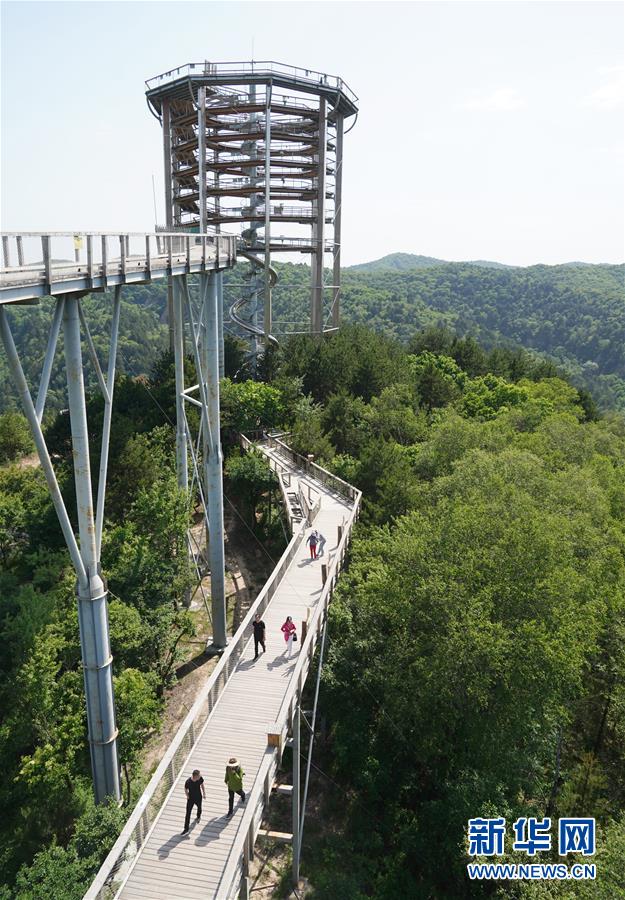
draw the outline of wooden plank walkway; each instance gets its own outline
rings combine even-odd
[[[254,661],[254,646],[251,634],[243,655],[206,723],[116,897],[131,900],[208,900],[228,900],[228,886],[222,884],[222,877],[232,848],[240,845],[242,854],[247,834],[240,826],[244,806],[236,795],[233,817],[227,818],[228,796],[224,778],[227,759],[236,755],[245,772],[244,790],[249,793],[253,787],[266,751],[268,730],[275,720],[290,683],[301,642],[301,623],[310,617],[322,593],[321,564],[331,559],[338,545],[338,528],[345,522],[354,505],[306,474],[273,450],[260,447],[282,469],[291,472],[291,490],[297,491],[300,481],[315,488],[321,495],[321,503],[314,525],[326,538],[325,555],[315,561],[310,559],[308,546],[304,543],[284,576],[263,616],[266,626],[266,652]],[[200,823],[192,822],[188,835],[182,835],[186,804],[184,783],[196,767],[202,772],[206,794]],[[299,641],[291,658],[286,657],[284,638],[279,628],[289,614],[298,627]]]

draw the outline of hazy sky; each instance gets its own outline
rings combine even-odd
[[[189,61],[274,60],[340,75],[361,98],[358,122],[345,141],[343,216],[343,262],[348,265],[399,250],[449,259],[489,259],[521,265],[570,261],[623,262],[624,253],[624,206],[623,5],[619,2],[277,2],[2,2],[2,109],[1,225],[3,230],[153,230],[152,174],[156,176],[158,220],[163,222],[161,133],[144,99],[145,79]]]

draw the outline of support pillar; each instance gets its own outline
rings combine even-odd
[[[341,272],[341,228],[342,194],[343,141],[344,119],[342,115],[337,112],[336,127],[336,155],[335,178],[334,234],[333,281],[332,315],[331,320],[332,328],[338,328],[340,320],[340,294]]]
[[[295,709],[293,714],[292,731],[293,738],[292,747],[292,849],[292,872],[293,884],[297,887],[299,880],[300,852],[300,698],[296,697]]]
[[[219,359],[217,292],[216,276],[212,273],[200,275],[200,287],[203,309],[203,320],[205,329],[204,360],[208,427],[204,436],[204,466],[209,525],[209,565],[211,573],[211,595],[213,638],[212,650],[219,653],[227,643],[223,506],[222,457],[220,438]]]
[[[271,227],[271,159],[270,155],[271,143],[271,109],[272,85],[271,81],[266,84],[265,107],[265,157],[264,162],[265,184],[264,260],[264,305],[263,328],[265,339],[265,347],[268,347],[268,336],[272,330],[272,295],[270,261]]]
[[[174,351],[176,399],[176,457],[178,486],[183,490],[188,490],[188,471],[187,440],[185,424],[185,416],[183,392],[185,388],[184,369],[184,320],[182,312],[182,304],[181,289],[178,278],[172,278]]]
[[[78,613],[82,651],[90,749],[96,801],[100,802],[110,794],[117,799],[121,797],[112,675],[112,658],[109,641],[107,591],[100,576],[93,505],[85,397],[83,378],[78,298],[70,294],[65,301],[63,316],[64,338],[70,420],[71,425],[78,521],[80,540],[80,554],[84,565],[85,577],[79,578],[77,588]]]
[[[218,343],[219,365],[219,377],[223,378],[225,374],[224,339],[223,318],[223,272],[219,271],[215,273],[217,288],[217,301],[218,323]]]
[[[165,202],[165,222],[168,232],[173,231],[173,210],[172,165],[171,118],[169,100],[164,99],[162,105],[163,152],[164,156]],[[168,279],[167,308],[167,319],[169,331],[169,348],[173,351],[174,336],[173,329],[173,288],[171,275]]]
[[[325,216],[326,170],[326,153],[327,131],[326,111],[327,103],[325,98],[321,97],[319,103],[317,168],[318,166],[316,202],[313,207],[315,218],[313,228],[313,241],[315,249],[312,257],[311,306],[311,330],[313,334],[320,335],[323,331],[323,294],[324,272],[324,238]]]

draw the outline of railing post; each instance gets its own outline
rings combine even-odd
[[[3,234],[2,239],[3,252],[4,260],[4,266],[9,269],[10,266],[10,258],[9,241],[9,237]]]
[[[300,823],[300,714],[299,697],[297,703],[293,718],[292,735],[293,733],[292,756],[292,848],[293,853],[292,870],[292,877],[294,886],[298,887],[299,881],[300,847],[299,841]]]
[[[173,266],[172,247],[172,235],[168,234],[165,238],[166,242],[168,261],[168,274],[171,275]]]
[[[102,266],[102,287],[106,288],[108,284],[108,271],[107,273],[108,265],[107,240],[107,235],[102,235],[101,242],[101,248],[102,258],[101,262]]]
[[[191,270],[191,237],[188,233],[186,236],[186,270],[189,274]]]
[[[89,281],[91,288],[93,285],[93,277],[94,273],[93,266],[93,237],[90,233],[87,236],[87,272]]]
[[[151,264],[151,254],[150,235],[146,235],[145,240],[146,269],[146,275],[151,278],[151,271],[152,273]]]
[[[23,237],[19,234],[16,238],[17,250],[18,260],[18,264],[20,267],[24,265],[23,242]]]
[[[45,284],[47,289],[47,293],[51,292],[52,273],[51,268],[51,254],[50,245],[51,239],[50,235],[43,235],[41,239],[42,241],[42,247],[45,275]]]
[[[266,806],[269,803],[271,791],[270,776],[270,772],[268,771],[265,777],[264,784],[264,802]]]
[[[124,235],[119,235],[120,251],[120,271],[125,281],[126,267],[126,241]]]

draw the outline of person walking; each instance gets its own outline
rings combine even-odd
[[[261,621],[260,614],[256,614],[254,618],[253,625],[255,652],[254,660],[258,658],[258,651],[259,645],[262,647],[263,653],[266,652],[265,639],[265,632],[266,630],[264,621]]]
[[[316,531],[318,548],[317,546],[317,557],[324,556],[324,551],[326,540],[325,536],[318,531]]]
[[[228,762],[224,780],[228,787],[229,803],[229,809],[227,815],[229,818],[233,813],[234,794],[237,793],[241,798],[241,800],[244,804],[246,797],[242,783],[244,772],[239,762],[236,757],[231,757]]]
[[[291,616],[287,616],[285,623],[281,627],[281,631],[283,632],[286,644],[285,652],[290,658],[292,651],[293,643],[297,640],[296,629]]]
[[[186,834],[189,829],[190,817],[193,806],[197,806],[197,813],[196,822],[200,821],[202,809],[202,798],[205,798],[204,780],[198,769],[194,769],[191,777],[186,780],[185,785],[185,793],[187,798],[186,813],[184,827],[182,834]]]
[[[317,558],[316,550],[318,541],[318,532],[315,530],[313,530],[307,539],[307,543],[310,547],[310,558],[314,560]]]

